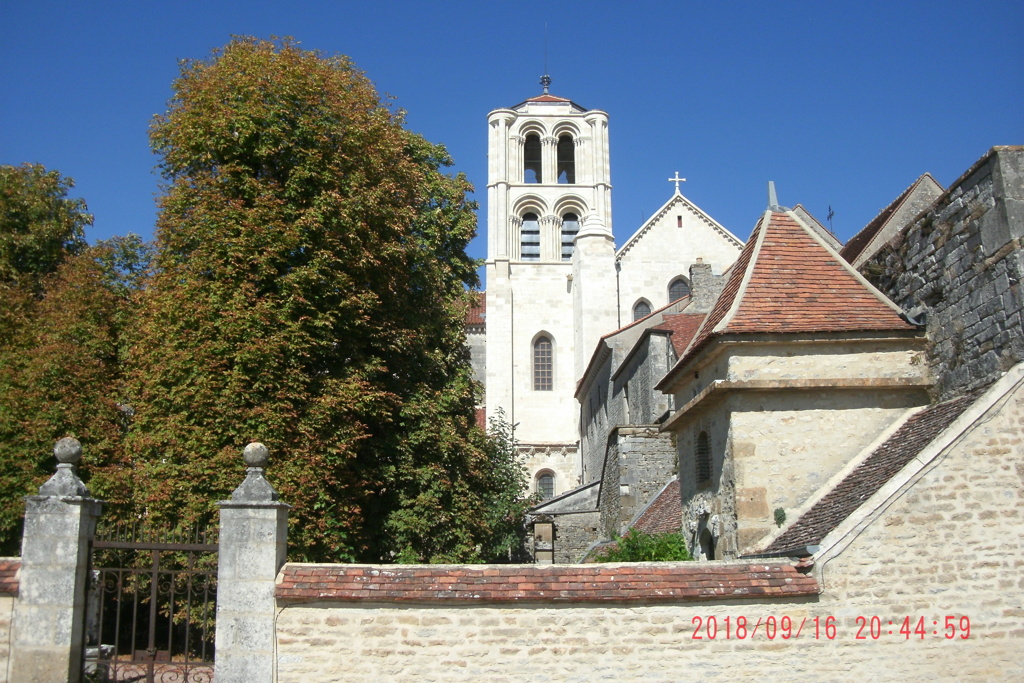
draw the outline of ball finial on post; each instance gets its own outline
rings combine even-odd
[[[76,465],[80,460],[82,455],[82,447],[80,442],[76,439],[72,437],[64,437],[57,441],[54,448],[54,454],[59,463]]]
[[[269,461],[269,449],[262,443],[258,442],[254,442],[247,445],[243,452],[243,457],[248,467],[254,467],[265,468]]]

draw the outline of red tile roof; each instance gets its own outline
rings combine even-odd
[[[725,334],[786,333],[822,333],[868,331],[909,331],[917,328],[904,320],[883,296],[858,277],[849,265],[814,237],[809,229],[786,212],[768,212],[761,218],[737,260],[722,293],[676,368],[680,368],[714,337]]]
[[[974,393],[932,406],[912,416],[881,445],[835,487],[816,503],[765,549],[765,553],[780,552],[818,543],[883,486],[977,400],[981,392]]]
[[[631,528],[638,529],[650,534],[671,533],[677,533],[681,531],[682,523],[682,512],[680,490],[678,478],[669,483],[640,516]]]
[[[17,596],[19,588],[19,583],[17,574],[20,569],[21,563],[20,558],[0,558],[0,595],[9,596]]]
[[[706,314],[693,314],[682,313],[678,314],[666,314],[663,320],[659,325],[652,327],[652,331],[666,331],[670,333],[671,342],[677,356],[681,355],[692,340],[704,319],[706,318]]]
[[[392,603],[432,602],[497,603],[538,602],[561,603],[599,602],[604,603],[704,601],[743,598],[787,598],[816,595],[819,591],[815,578],[787,564],[650,563],[571,565],[376,565],[310,565],[289,563],[281,570],[275,596],[285,602],[317,602],[322,601]]]
[[[468,309],[466,317],[466,325],[485,325],[486,311],[486,299],[485,292],[475,292],[475,303]]]
[[[571,100],[546,93],[533,97],[527,99],[526,102],[543,102],[566,103],[570,103]]]

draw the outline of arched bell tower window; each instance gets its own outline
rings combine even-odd
[[[542,183],[542,149],[540,137],[536,134],[530,134],[525,137],[524,152],[524,183]]]
[[[685,277],[680,277],[674,280],[673,280],[669,287],[669,301],[672,302],[676,301],[690,294],[691,289],[689,284]]]
[[[546,336],[540,336],[535,341],[533,347],[533,387],[535,391],[553,391],[553,347],[551,339]]]
[[[534,213],[525,213],[523,217],[521,231],[520,254],[522,260],[531,261],[540,259],[540,228],[538,215]]]
[[[563,261],[571,259],[574,246],[574,240],[579,230],[579,220],[577,215],[573,213],[567,213],[562,216],[561,241],[561,256]]]
[[[639,320],[651,314],[651,309],[650,304],[645,301],[641,300],[634,305],[633,310],[633,321]]]
[[[557,182],[561,184],[575,184],[575,144],[571,136],[567,134],[559,135],[557,146]]]

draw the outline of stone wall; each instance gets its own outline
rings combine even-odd
[[[1022,335],[1024,295],[1019,286],[1024,273],[1024,250],[1020,249],[1024,232],[1024,147],[995,147],[959,179],[928,209],[860,268],[864,275],[913,317],[926,318],[930,346],[929,359],[937,374],[937,393],[940,400],[988,383],[1024,357],[1024,339]]]
[[[661,489],[677,470],[673,434],[660,432],[656,426],[618,427],[613,433],[609,445],[599,505],[601,515],[604,538],[610,538],[624,533],[630,521]]]
[[[554,563],[571,564],[580,562],[586,554],[588,550],[601,536],[601,520],[600,511],[594,511],[560,514],[555,517]]]

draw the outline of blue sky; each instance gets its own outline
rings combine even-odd
[[[836,235],[844,242],[924,171],[948,186],[992,145],[1024,143],[1024,2],[941,2],[525,2],[64,2],[4,0],[0,4],[0,163],[38,162],[74,178],[96,221],[86,236],[92,241],[132,231],[151,238],[159,181],[146,133],[151,116],[164,111],[179,58],[205,58],[233,34],[294,36],[306,48],[347,55],[408,113],[408,127],[446,146],[477,189],[476,199],[486,199],[486,113],[539,93],[544,64],[544,24],[548,26],[548,67],[553,93],[610,113],[614,229],[619,245],[671,196],[673,172],[688,178],[682,193],[744,240],[766,204],[766,181],[775,180],[782,205],[801,203],[823,221],[831,205]],[[484,224],[470,254],[485,256]]]

